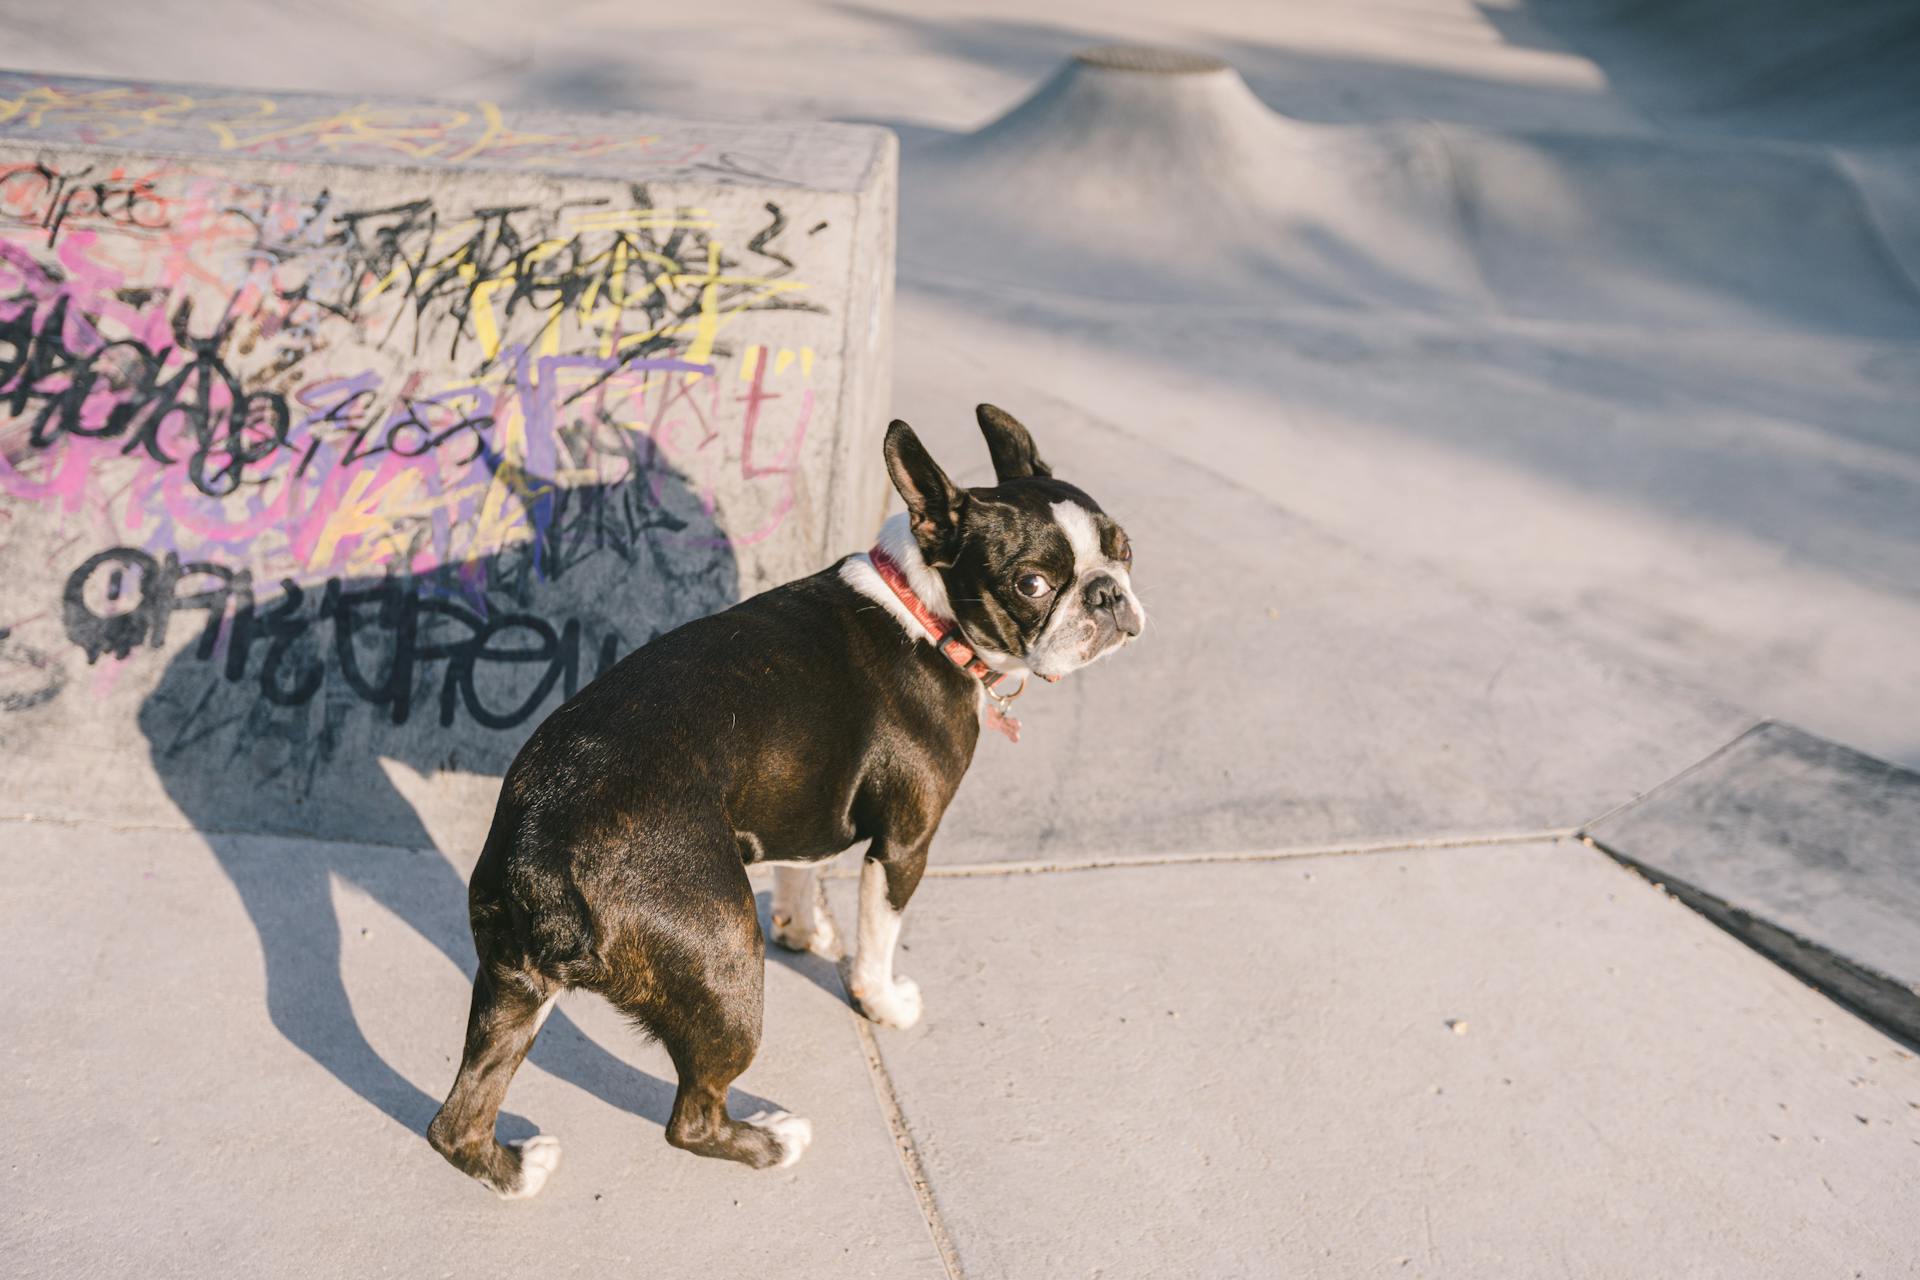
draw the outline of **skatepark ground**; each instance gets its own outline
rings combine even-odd
[[[1920,26],[1899,3],[1394,3],[777,6],[757,0],[662,14],[618,4],[75,5],[0,15],[6,63],[52,72],[888,124],[904,145],[894,404],[963,483],[988,475],[969,409],[991,399],[1032,425],[1047,458],[1127,524],[1154,631],[1126,655],[1024,699],[1022,743],[985,741],[906,920],[900,967],[926,994],[926,1019],[901,1033],[851,1014],[831,958],[772,956],[762,1054],[736,1087],[736,1113],[772,1103],[813,1119],[816,1143],[793,1169],[756,1174],[666,1146],[671,1064],[592,998],[565,1000],[509,1095],[505,1134],[554,1133],[567,1155],[540,1198],[507,1206],[450,1170],[419,1137],[455,1066],[471,962],[459,893],[488,814],[420,801],[428,849],[196,830],[188,821],[45,820],[12,797],[0,822],[0,924],[22,964],[5,1007],[10,1153],[0,1178],[0,1253],[13,1275],[626,1273],[807,1276],[1904,1276],[1920,1255],[1919,879],[1920,387]],[[231,867],[324,866],[330,915],[243,907]],[[1070,56],[1116,42],[1197,50],[1232,69],[1143,73]],[[844,933],[854,906],[844,867],[827,894]],[[388,763],[403,796],[428,784]]]

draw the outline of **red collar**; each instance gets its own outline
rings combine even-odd
[[[868,554],[875,570],[901,603],[934,639],[935,647],[953,663],[983,683],[989,694],[1004,703],[1019,695],[1025,685],[1009,694],[1000,694],[995,687],[1008,674],[993,671],[964,640],[956,622],[941,617],[922,601],[912,588],[900,564],[884,550],[875,545]]]

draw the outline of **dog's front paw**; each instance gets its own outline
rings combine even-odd
[[[792,918],[776,912],[771,919],[773,942],[788,950],[798,952],[808,952],[828,958],[838,949],[838,936],[831,919],[822,912],[815,912],[810,931]]]
[[[918,1022],[923,1012],[923,1000],[917,983],[907,978],[895,978],[890,985],[871,990],[855,983],[850,991],[855,1007],[872,1022],[899,1029],[908,1029]]]

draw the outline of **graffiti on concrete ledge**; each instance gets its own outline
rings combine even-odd
[[[50,657],[59,645],[103,674],[156,649],[173,655],[145,713],[157,750],[205,750],[210,733],[241,754],[262,734],[305,743],[287,767],[310,781],[337,750],[356,714],[406,731],[518,729],[656,631],[725,604],[739,591],[735,554],[777,536],[802,500],[799,463],[815,413],[816,348],[751,340],[756,315],[825,316],[804,281],[804,242],[778,202],[761,203],[728,237],[707,208],[657,204],[648,188],[556,201],[461,203],[440,190],[380,201],[203,175],[162,163],[136,169],[51,154],[0,168],[0,509],[35,510],[56,528],[64,586],[29,618],[0,617],[0,713],[24,711],[90,686]],[[136,117],[223,130],[248,147],[275,136],[239,109],[52,92],[0,104],[0,114],[85,115],[104,138]],[[363,117],[276,125],[307,145],[345,129],[362,145],[405,137],[413,147],[512,148],[482,114],[474,136]],[[296,733],[261,718],[319,716]]]

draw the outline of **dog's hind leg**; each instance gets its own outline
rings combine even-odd
[[[772,940],[787,950],[830,956],[839,944],[831,918],[820,909],[820,896],[815,867],[811,865],[795,866],[776,865],[773,870],[774,882],[771,917]]]
[[[483,956],[474,988],[462,1064],[450,1094],[428,1129],[429,1142],[454,1165],[509,1199],[526,1198],[539,1192],[559,1161],[560,1145],[552,1136],[539,1135],[504,1146],[497,1139],[494,1127],[511,1079],[525,1057],[559,993],[559,985],[530,972],[498,970]]]
[[[615,971],[628,975],[628,986],[603,991],[612,1002],[659,1039],[678,1071],[678,1088],[665,1135],[671,1145],[697,1154],[740,1161],[755,1168],[783,1167],[797,1162],[812,1138],[811,1122],[784,1112],[763,1112],[739,1121],[727,1114],[726,1102],[730,1084],[751,1064],[760,1043],[763,1005],[764,947],[751,887],[737,861],[716,886],[719,900],[688,901],[672,918],[647,921],[641,950],[623,959],[616,955]]]

